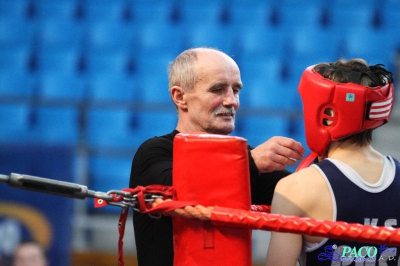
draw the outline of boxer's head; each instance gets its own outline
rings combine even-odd
[[[302,99],[303,105],[307,145],[317,155],[325,155],[330,142],[346,138],[352,138],[359,133],[365,134],[355,142],[370,143],[372,130],[388,122],[393,106],[394,87],[391,73],[379,65],[369,66],[360,58],[347,61],[342,60],[332,63],[324,63],[308,67],[302,75],[298,89]]]

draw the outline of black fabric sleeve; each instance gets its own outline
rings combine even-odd
[[[154,184],[168,185],[172,185],[172,142],[163,138],[153,138],[143,143],[136,152],[132,165],[130,180],[130,187],[142,186],[146,186]]]
[[[172,217],[163,216],[159,219],[155,219],[146,214],[141,214],[135,211],[133,219],[138,262],[140,266],[173,266],[173,240]],[[130,187],[146,186],[153,184],[172,185],[172,140],[164,138],[153,138],[143,143],[136,153],[132,165],[130,180]]]
[[[275,171],[267,173],[263,173],[253,179],[252,178],[251,186],[252,204],[259,205],[271,205],[274,191],[275,187],[279,180],[292,173],[287,170],[282,170],[280,171]]]
[[[249,163],[250,171],[251,198],[252,204],[259,205],[271,205],[274,191],[276,185],[279,180],[288,175],[292,173],[287,170],[275,171],[267,173],[262,173],[260,174],[250,152],[253,148],[249,145],[248,150]]]

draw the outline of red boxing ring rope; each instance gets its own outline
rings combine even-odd
[[[346,240],[350,240],[360,242],[366,242],[378,244],[393,244],[400,245],[400,228],[393,228],[380,226],[370,226],[353,223],[348,223],[340,221],[316,220],[315,219],[292,216],[288,216],[250,211],[219,207],[214,207],[211,217],[212,224],[218,226],[242,226],[254,229],[282,232],[301,234]]]
[[[253,229],[302,234],[362,242],[368,242],[378,244],[393,244],[400,245],[400,228],[395,228],[380,226],[365,225],[354,223],[348,223],[341,221],[318,220],[310,218],[272,214],[268,213],[270,210],[270,206],[260,205],[251,205],[251,210],[236,209],[216,206],[212,209],[211,216],[211,220],[212,224],[218,226],[245,227]],[[158,205],[154,208],[140,208],[142,213],[152,214],[168,212],[181,207],[198,205],[196,202],[185,202],[173,200],[166,201]],[[171,196],[174,194],[170,187],[156,186],[144,187],[136,188],[140,191],[139,195],[144,191],[148,193],[156,193]],[[114,202],[123,201],[123,197],[114,198]],[[122,191],[137,191],[134,189],[125,189]]]
[[[395,228],[380,226],[365,225],[354,223],[348,223],[341,221],[332,221],[293,216],[287,216],[283,215],[266,213],[264,210],[268,210],[268,206],[264,206],[252,205],[252,211],[215,206],[211,212],[211,223],[216,226],[244,227],[261,230],[302,234],[331,238],[361,242],[366,242],[378,244],[393,244],[400,245],[400,228]],[[178,201],[169,201],[158,205],[156,210],[148,210],[147,213],[152,213],[159,212],[165,209],[172,210],[171,205],[181,206]]]

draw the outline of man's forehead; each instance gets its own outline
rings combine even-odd
[[[199,50],[198,53],[197,59],[198,63],[203,64],[209,62],[209,63],[216,62],[221,62],[226,61],[233,64],[237,64],[236,63],[231,57],[224,53],[220,51],[209,49],[201,49],[203,50]]]

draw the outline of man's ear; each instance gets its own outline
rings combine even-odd
[[[186,101],[185,92],[182,87],[177,86],[173,86],[170,90],[170,94],[173,101],[177,107],[183,109],[187,109],[187,105]]]

